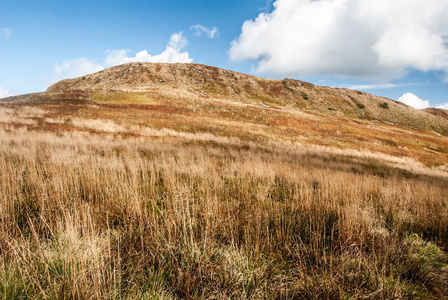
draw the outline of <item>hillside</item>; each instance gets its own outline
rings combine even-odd
[[[324,87],[293,79],[275,80],[270,80],[198,64],[168,64],[130,63],[124,65],[116,66],[97,73],[73,79],[60,81],[47,89],[48,93],[55,93],[112,92],[116,91],[139,92],[164,91],[172,90],[187,91],[210,97],[217,95],[230,97],[235,100],[259,105],[263,103],[270,106],[311,110],[317,110],[339,116],[354,117],[369,120],[378,120],[421,129],[434,131],[444,134],[448,134],[448,119],[420,110],[414,109],[400,102],[353,90]]]
[[[436,108],[428,108],[424,110],[434,115],[448,120],[448,111],[444,109]]]
[[[0,299],[445,299],[448,292],[448,144],[446,111],[438,109],[416,110],[394,101],[355,91],[316,86],[296,80],[270,80],[195,64],[159,64],[131,63],[74,79],[59,81],[45,92],[5,98],[0,103]]]
[[[33,107],[40,110],[40,116],[23,120],[28,129],[47,130],[61,132],[77,130],[101,133],[112,133],[127,136],[156,136],[165,135],[177,137],[182,134],[208,136],[204,139],[232,138],[252,142],[294,144],[344,151],[348,155],[366,156],[374,153],[388,156],[388,160],[407,169],[415,168],[414,162],[444,170],[448,167],[448,122],[445,111],[437,109],[417,110],[396,101],[352,90],[323,87],[296,80],[270,80],[197,64],[169,64],[129,63],[77,78],[60,81],[48,88],[46,92],[5,98],[1,105],[12,109],[8,114],[15,116],[17,127],[21,124],[19,116],[23,114],[22,106]]]

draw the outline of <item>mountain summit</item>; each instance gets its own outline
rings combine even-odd
[[[443,134],[448,134],[448,119],[442,110],[437,109],[417,110],[400,102],[358,91],[346,89],[325,87],[294,79],[271,80],[203,65],[197,64],[133,63],[126,64],[112,67],[96,73],[76,78],[59,81],[47,89],[46,93],[102,93],[125,92],[150,93],[155,91],[169,93],[180,93],[185,92],[196,93],[204,97],[224,96],[240,102],[257,104],[265,107],[284,108],[291,108],[323,112],[333,115],[350,117],[387,122],[404,126],[433,131]]]

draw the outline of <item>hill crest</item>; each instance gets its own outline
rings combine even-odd
[[[186,92],[199,94],[204,97],[225,96],[239,101],[256,103],[265,107],[284,107],[323,112],[334,115],[386,122],[403,126],[436,132],[444,135],[448,134],[448,118],[446,113],[439,109],[418,110],[397,101],[354,90],[325,87],[294,79],[287,79],[279,80],[263,78],[204,65],[191,63],[183,64],[151,63],[134,62],[116,66],[91,74],[72,79],[62,80],[49,87],[45,92],[62,94],[71,93],[100,93],[127,92],[150,93],[155,91],[162,92],[177,93]]]

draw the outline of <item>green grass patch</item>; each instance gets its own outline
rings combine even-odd
[[[380,103],[379,106],[380,107],[384,109],[389,109],[389,106],[387,102],[382,102],[384,103]]]
[[[361,103],[357,102],[356,104],[359,109],[364,109],[365,107],[365,105]]]

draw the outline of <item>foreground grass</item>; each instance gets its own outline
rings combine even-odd
[[[442,294],[441,270],[448,264],[442,250],[448,246],[448,178],[417,175],[388,167],[373,159],[355,164],[349,157],[336,157],[328,153],[315,154],[282,145],[260,146],[223,140],[210,142],[199,140],[175,138],[127,139],[77,133],[55,134],[2,129],[0,138],[0,297],[6,299],[149,299],[203,298],[212,299],[360,299],[431,298]]]

